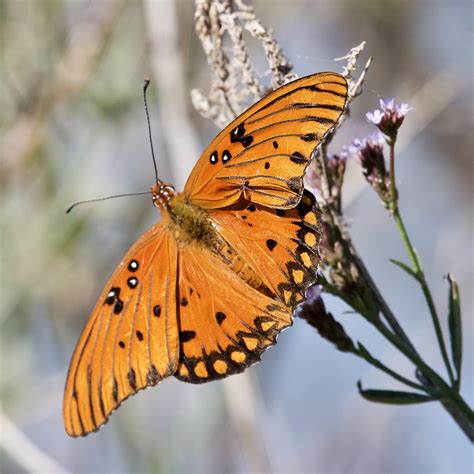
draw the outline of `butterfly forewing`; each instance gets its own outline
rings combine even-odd
[[[257,290],[230,269],[221,258],[196,244],[184,247],[180,250],[179,261],[179,293],[180,358],[180,362],[176,375],[181,380],[194,383],[201,383],[225,377],[232,374],[241,372],[250,365],[258,360],[265,349],[276,342],[276,336],[281,330],[292,324],[292,315],[289,309],[269,295]]]
[[[344,109],[347,96],[347,80],[336,73],[322,73],[302,78],[273,91],[246,111],[223,130],[210,144],[200,158],[186,183],[185,192],[193,202],[205,208],[221,208],[236,203],[242,196],[251,201],[268,207],[286,209],[297,205],[303,191],[303,175],[314,150],[338,121]]]
[[[63,412],[67,433],[74,436],[84,435],[95,430],[105,422],[112,411],[116,409],[128,396],[149,385],[153,385],[176,371],[179,347],[176,304],[177,254],[177,243],[174,237],[163,224],[158,224],[145,234],[129,251],[108,282],[77,345],[71,363],[66,384]]]

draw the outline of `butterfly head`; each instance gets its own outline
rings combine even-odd
[[[161,210],[167,209],[169,202],[173,196],[177,194],[174,188],[171,184],[163,182],[159,179],[150,189],[152,196],[152,200],[154,205]]]

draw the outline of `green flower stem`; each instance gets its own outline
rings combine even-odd
[[[392,137],[387,139],[389,147],[390,153],[389,159],[390,179],[390,212],[394,215],[395,210],[398,206],[398,191],[396,187],[395,170],[395,150],[396,134]]]
[[[412,381],[399,374],[386,366],[382,362],[375,358],[369,353],[365,351],[361,351],[360,349],[355,349],[354,354],[362,358],[368,362],[375,367],[389,375],[400,382],[415,389],[422,391],[428,392],[430,395],[437,396],[439,393],[432,389]]]
[[[326,200],[328,213],[332,220],[333,226],[338,228],[341,234],[341,241],[348,246],[351,255],[355,263],[367,285],[371,290],[380,307],[380,311],[392,330],[391,332],[381,319],[374,318],[372,314],[365,315],[370,322],[421,371],[420,380],[424,387],[424,392],[429,393],[435,391],[440,397],[440,402],[469,439],[474,442],[474,415],[472,411],[459,394],[453,389],[433,370],[423,361],[398,322],[395,316],[382,296],[365,265],[355,249],[348,234],[344,229],[340,212],[335,205],[331,205],[329,190],[330,186],[327,174],[327,168],[325,173],[324,161],[326,157],[326,150],[322,148],[320,157],[323,167],[323,196]],[[414,250],[410,243],[410,258],[415,268],[421,268]],[[394,149],[391,153],[391,167],[393,179],[395,176],[394,171]],[[392,185],[392,196],[396,196],[396,203],[398,198],[394,178]],[[408,236],[405,230],[404,234],[408,240]],[[356,309],[359,313],[363,308]],[[398,216],[398,206],[396,206]],[[347,301],[350,306],[352,303]]]
[[[349,234],[344,229],[341,214],[335,209],[329,206],[329,215],[332,220],[332,226],[338,228],[341,234],[341,241],[347,248],[355,263],[357,268],[371,290],[378,303],[382,314],[385,319],[394,332],[412,351],[416,353],[416,351],[413,345],[396,318],[378,289],[363,261],[356,250]],[[348,302],[350,306],[352,303]],[[358,308],[355,309],[360,312]]]
[[[410,240],[399,210],[398,201],[398,193],[395,181],[395,168],[394,164],[395,158],[395,139],[389,140],[390,156],[390,191],[391,196],[390,211],[399,231],[404,245],[423,292],[426,301],[428,305],[434,328],[444,363],[450,380],[451,386],[454,386],[455,380],[451,365],[448,356],[444,339],[439,320],[439,317],[420,262],[415,250]]]
[[[381,319],[374,318],[372,314],[365,314],[362,307],[355,309],[377,328],[390,342],[413,362],[423,375],[421,379],[426,393],[437,392],[443,406],[470,440],[474,442],[474,416],[472,411],[459,394],[452,388],[434,371],[423,361],[389,307],[355,248],[349,235],[343,231],[339,220],[339,216],[332,208],[330,213],[334,225],[341,229],[341,234],[344,244],[348,246],[351,255],[364,280],[376,299],[382,314],[392,330],[391,332]],[[338,295],[350,305],[351,301],[347,300],[343,295]],[[333,294],[339,294],[336,290]]]
[[[432,382],[439,390],[442,399],[449,401],[456,407],[458,411],[464,415],[469,426],[469,430],[470,434],[467,433],[471,440],[474,440],[474,413],[459,394],[451,387],[432,369],[416,354],[402,343],[380,320],[374,320],[373,324],[384,336],[388,340],[404,354],[407,358],[411,360],[416,367],[418,367],[428,380]]]

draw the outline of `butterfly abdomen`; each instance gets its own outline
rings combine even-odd
[[[219,250],[217,254],[229,267],[236,274],[250,286],[271,297],[276,297],[265,285],[263,281],[254,270],[228,243],[225,243]]]

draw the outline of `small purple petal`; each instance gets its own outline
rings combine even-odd
[[[370,112],[366,113],[366,117],[368,121],[376,125],[378,125],[381,121],[384,115],[379,109],[377,109],[372,112]]]
[[[413,109],[406,103],[401,103],[403,104],[399,105],[396,106],[396,110],[397,114],[404,116],[410,111]]]
[[[380,99],[380,107],[381,107],[383,111],[392,110],[394,107],[394,98],[387,98],[383,99]]]
[[[316,284],[312,286],[306,291],[306,301],[311,303],[312,302],[316,300],[321,296],[323,287],[321,286],[323,285]]]

